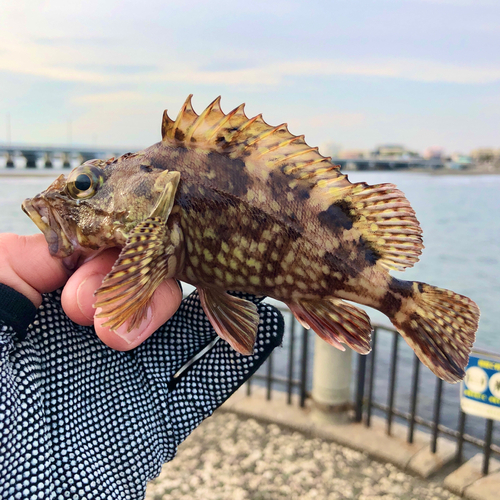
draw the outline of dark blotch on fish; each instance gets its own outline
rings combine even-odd
[[[345,200],[341,200],[330,205],[327,210],[320,212],[318,215],[319,222],[324,226],[329,228],[336,227],[340,229],[349,230],[353,227],[353,222],[355,222],[355,217],[352,216],[350,212],[351,208],[351,204]]]

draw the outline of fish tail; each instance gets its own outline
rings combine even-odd
[[[399,281],[394,278],[392,282],[393,298],[393,304],[398,303],[400,307],[389,316],[394,325],[419,358],[435,375],[448,382],[454,383],[463,379],[477,329],[480,313],[479,309],[473,301],[466,297],[449,290],[438,288],[424,283]],[[401,293],[396,290],[399,284]]]

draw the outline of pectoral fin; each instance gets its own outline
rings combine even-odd
[[[182,264],[182,231],[176,224],[168,230],[163,219],[159,217],[147,219],[136,226],[130,235],[115,264],[110,272],[105,278],[101,286],[95,293],[97,301],[94,307],[102,309],[96,317],[110,318],[103,325],[115,330],[128,321],[128,331],[138,326],[146,315],[153,293],[162,281],[174,276]]]
[[[176,171],[168,171],[166,170],[160,174],[155,183],[154,190],[161,193],[150,215],[150,218],[159,217],[163,218],[166,221],[172,209],[174,202],[177,189],[180,179],[180,173]]]
[[[296,303],[288,303],[289,308],[300,323],[308,325],[324,340],[328,343],[341,350],[345,350],[342,343],[347,345],[360,354],[366,354],[371,350],[370,341],[372,329],[369,318],[364,311],[353,305],[336,298],[329,298],[317,301],[308,301],[304,300]]]
[[[250,301],[229,295],[225,292],[209,288],[198,288],[201,304],[214,329],[220,337],[228,342],[235,350],[244,355],[252,355],[253,351],[259,319],[256,305]]]

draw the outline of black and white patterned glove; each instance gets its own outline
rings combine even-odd
[[[25,339],[18,342],[8,320],[0,318],[0,492],[4,499],[139,499],[144,497],[146,483],[158,475],[163,464],[175,456],[177,446],[259,368],[275,347],[281,343],[284,328],[281,314],[273,307],[257,300],[260,322],[254,356],[242,356],[221,340],[174,379],[175,374],[215,339],[216,335],[202,310],[196,293],[185,299],[176,314],[160,329],[136,349],[126,352],[118,352],[104,345],[96,336],[93,328],[76,325],[62,311],[59,291],[45,296]]]

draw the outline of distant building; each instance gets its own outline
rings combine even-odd
[[[372,152],[372,156],[377,158],[380,157],[384,158],[405,159],[419,157],[419,155],[417,152],[409,150],[405,147],[401,145],[395,145],[390,144],[386,145],[382,145],[378,147]]]
[[[475,162],[482,163],[492,163],[500,160],[500,149],[496,150],[492,148],[479,148],[472,151],[470,155]]]
[[[444,148],[437,146],[431,146],[426,149],[423,154],[423,158],[428,159],[440,159],[444,158],[445,154],[444,153]]]
[[[341,159],[358,159],[369,158],[370,156],[370,151],[368,150],[357,149],[353,149],[351,150],[341,150],[339,153],[338,157]]]

